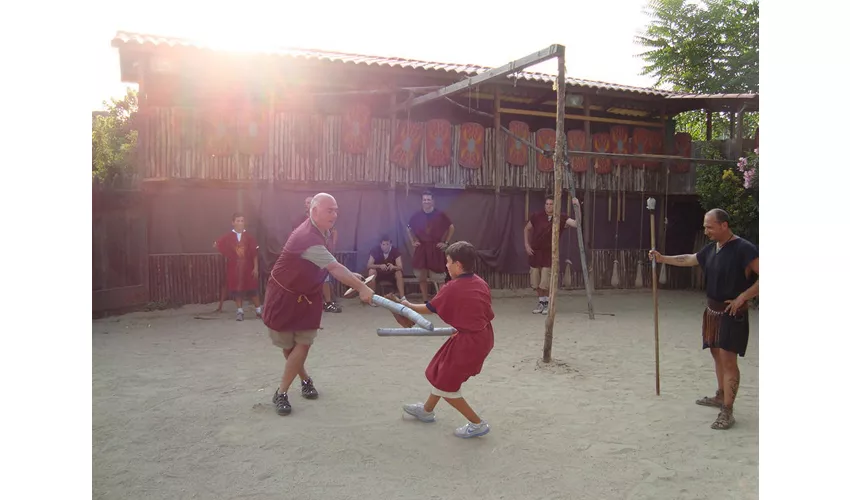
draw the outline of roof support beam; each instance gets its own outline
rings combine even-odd
[[[409,100],[404,107],[408,110],[416,106],[430,102],[468,90],[480,84],[516,73],[557,56],[559,49],[563,50],[562,46],[556,44],[495,69],[489,70],[476,76],[468,78],[460,82],[445,87],[441,89]]]

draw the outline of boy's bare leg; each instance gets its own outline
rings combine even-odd
[[[324,282],[323,285],[323,291],[324,303],[328,303],[332,302],[331,290],[329,282]]]
[[[296,344],[287,357],[285,353],[286,363],[279,388],[281,394],[288,392],[290,387],[296,376],[303,373],[305,363],[310,346],[301,344]]]
[[[448,403],[462,414],[469,421],[474,424],[480,424],[481,420],[477,414],[472,409],[465,400],[463,397],[451,399],[449,398],[444,398]],[[427,408],[427,402],[426,404],[426,410]]]
[[[427,412],[433,412],[436,405],[440,401],[440,396],[435,396],[437,395],[430,394],[427,400],[424,405],[424,410]]]
[[[255,307],[255,308],[259,308],[261,305],[260,301],[259,294],[254,294],[252,297],[252,301]]]

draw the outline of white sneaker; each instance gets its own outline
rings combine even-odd
[[[490,429],[489,425],[483,420],[478,424],[474,424],[470,422],[454,431],[454,435],[461,438],[466,438],[479,437],[489,433]]]
[[[548,315],[549,309],[549,307],[548,302],[543,304],[543,308],[541,312],[542,315]]]
[[[531,312],[534,314],[538,314],[542,313],[544,309],[544,305],[542,302],[538,302],[537,307]]]
[[[435,412],[426,412],[424,409],[424,403],[419,402],[421,403],[407,404],[402,407],[406,413],[415,417],[420,421],[430,423],[435,421]]]

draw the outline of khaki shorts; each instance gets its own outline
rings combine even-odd
[[[414,269],[414,274],[418,280],[422,280],[423,276],[427,279],[429,278],[434,281],[438,283],[444,283],[446,277],[445,273],[436,273],[427,269]]]
[[[292,331],[284,332],[278,332],[269,328],[269,335],[274,345],[283,349],[290,349],[294,348],[295,344],[308,345],[312,345],[317,335],[317,330]]]
[[[551,268],[547,267],[543,268],[531,268],[530,273],[530,278],[531,288],[535,289],[539,288],[547,291],[549,288],[551,273]]]

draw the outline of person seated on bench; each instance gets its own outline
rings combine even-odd
[[[382,236],[380,245],[375,247],[371,250],[367,266],[369,276],[376,275],[375,280],[370,283],[370,287],[375,291],[377,283],[395,283],[400,298],[405,301],[404,292],[404,282],[401,253],[393,245],[388,235]]]

